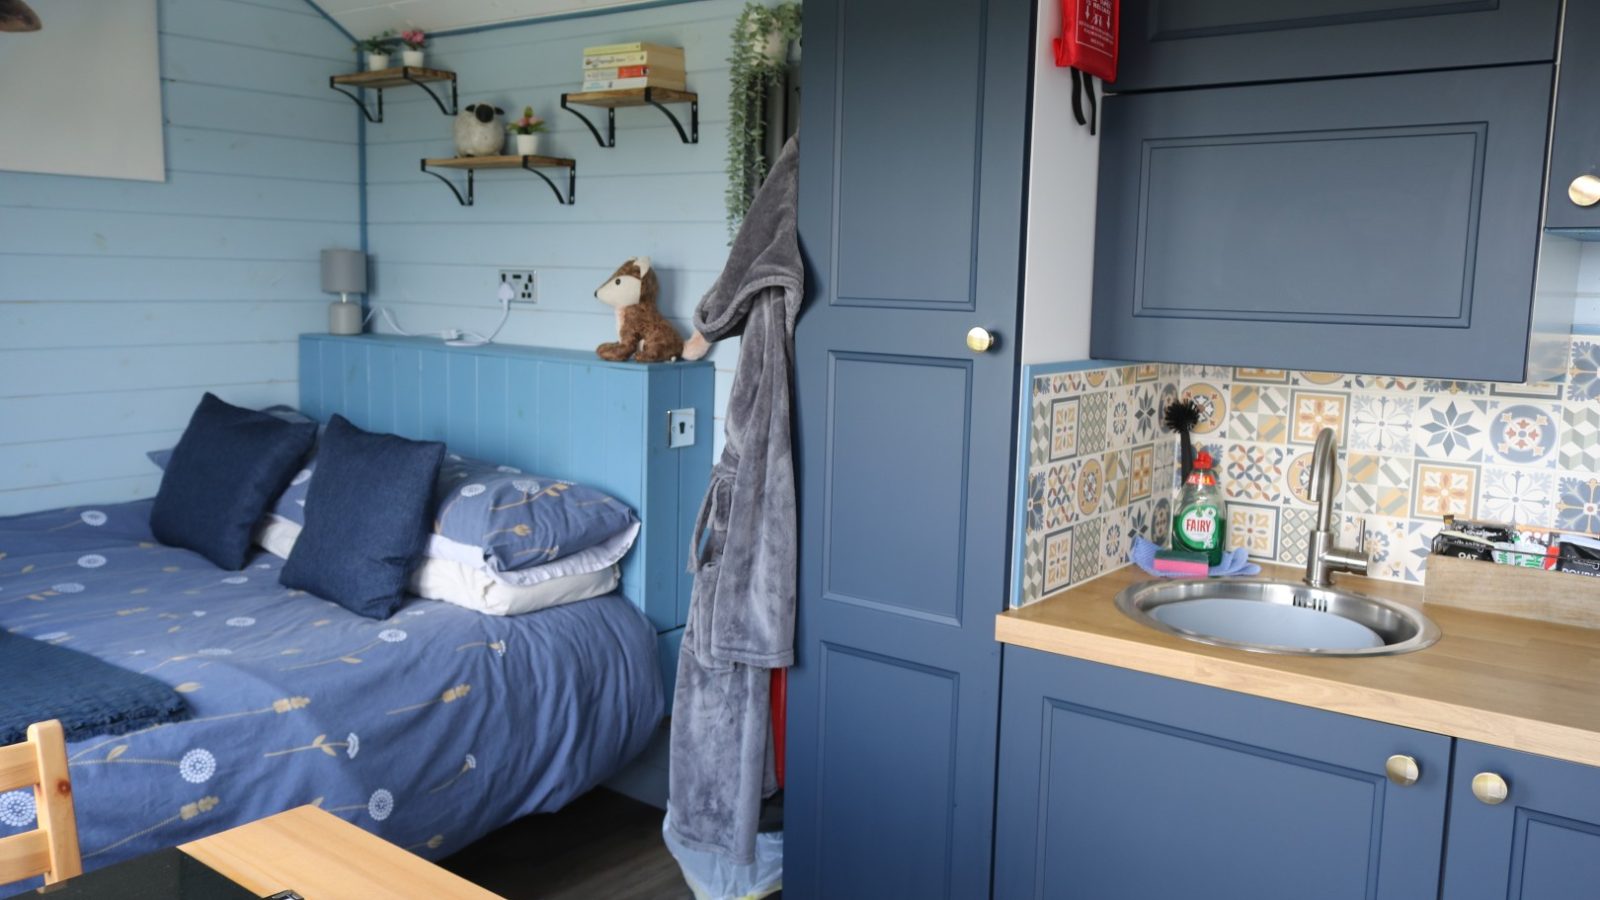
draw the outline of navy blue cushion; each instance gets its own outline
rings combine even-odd
[[[317,432],[314,423],[291,423],[271,414],[235,407],[206,392],[167,464],[151,513],[151,531],[160,542],[198,552],[224,570],[242,569],[250,552],[252,533],[263,513],[286,486],[310,448]]]
[[[435,481],[444,451],[442,443],[413,441],[393,435],[369,433],[336,414],[328,425],[318,447],[318,473],[308,486],[305,507],[305,524],[280,575],[280,583],[333,601],[356,613],[374,618],[388,618],[402,603],[409,576],[426,540]]]

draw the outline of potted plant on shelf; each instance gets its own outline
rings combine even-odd
[[[402,45],[402,62],[404,66],[413,67],[420,67],[424,66],[426,39],[425,32],[419,29],[413,28],[400,32],[399,39]]]
[[[724,198],[730,235],[736,231],[758,189],[766,177],[768,164],[765,154],[766,125],[765,106],[769,92],[783,85],[789,46],[801,35],[801,6],[794,2],[782,2],[772,8],[752,1],[743,10],[733,30],[730,80],[727,169],[728,182]]]
[[[538,156],[540,133],[545,130],[545,123],[541,118],[535,115],[531,107],[525,106],[521,118],[510,123],[507,130],[515,136],[517,156]]]
[[[366,54],[366,63],[368,71],[380,71],[390,67],[390,48],[395,35],[391,29],[380,34],[371,36],[359,42],[355,49]]]

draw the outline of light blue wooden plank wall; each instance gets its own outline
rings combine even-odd
[[[362,428],[445,442],[453,452],[514,466],[530,473],[574,480],[604,490],[636,510],[642,522],[641,537],[622,565],[622,591],[643,608],[661,634],[676,631],[686,620],[691,585],[686,566],[692,525],[709,480],[713,445],[703,431],[693,447],[667,448],[667,410],[693,407],[699,420],[709,417],[713,400],[713,368],[705,362],[650,365],[605,363],[584,351],[498,345],[474,348],[450,348],[437,341],[389,336],[338,337],[311,334],[301,338],[299,359],[300,409],[323,421],[338,412]]]
[[[368,236],[375,274],[371,302],[392,308],[406,331],[429,332],[456,327],[487,332],[499,317],[495,292],[500,268],[536,268],[541,275],[538,304],[516,306],[500,340],[524,344],[587,349],[614,337],[614,315],[591,295],[627,256],[651,255],[662,281],[661,308],[686,335],[693,307],[715,279],[727,255],[723,205],[730,31],[744,0],[705,0],[692,3],[438,37],[429,45],[430,63],[458,72],[462,105],[485,100],[513,113],[530,104],[549,124],[541,152],[578,159],[577,205],[559,206],[541,181],[517,172],[487,172],[478,179],[476,206],[461,208],[442,185],[417,170],[420,157],[453,155],[449,120],[418,92],[392,91],[385,95],[386,122],[366,129]],[[617,147],[602,150],[578,119],[559,109],[559,95],[577,89],[583,46],[626,40],[644,40],[685,47],[689,84],[701,96],[701,143],[684,146],[664,117],[650,108],[617,111]],[[700,424],[721,446],[721,415],[736,358],[737,340],[716,347],[711,358],[717,370],[717,421]]]
[[[358,246],[360,239],[358,115],[349,101],[327,90],[326,77],[354,65],[348,40],[301,0],[160,0],[160,42],[167,167],[166,183],[0,172],[0,514],[81,503],[104,503],[154,494],[159,475],[143,452],[173,444],[203,389],[245,405],[293,402],[296,395],[296,338],[326,326],[316,255],[325,246]]]

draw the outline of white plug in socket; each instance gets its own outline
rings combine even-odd
[[[537,270],[510,270],[499,270],[499,278],[502,285],[508,285],[514,293],[510,300],[529,303],[536,303],[538,298],[537,279]]]

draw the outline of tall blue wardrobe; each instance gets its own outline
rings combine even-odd
[[[789,680],[786,812],[786,897],[979,897],[989,895],[1001,653],[992,621],[1006,601],[1032,47],[1032,5],[1026,0],[806,0],[804,25],[805,79],[801,103],[800,233],[808,267],[808,297],[796,333],[797,445],[801,531],[798,660]]]

